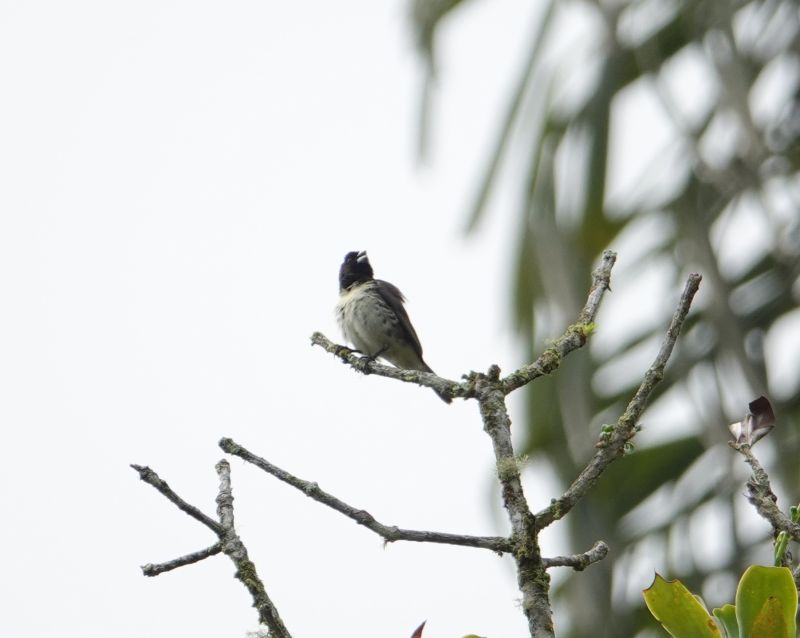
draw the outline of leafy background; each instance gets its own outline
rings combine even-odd
[[[510,282],[515,324],[528,358],[534,356],[581,308],[591,266],[603,249],[613,247],[621,253],[614,280],[637,292],[608,299],[599,322],[615,326],[614,336],[595,339],[591,348],[570,358],[556,375],[527,390],[527,454],[567,486],[587,459],[601,423],[615,420],[638,383],[637,374],[659,341],[686,273],[703,273],[702,296],[649,413],[669,414],[669,427],[643,433],[634,452],[611,469],[594,492],[567,520],[570,548],[580,552],[600,537],[611,543],[613,559],[556,583],[555,600],[562,636],[642,636],[654,631],[638,590],[626,586],[644,557],[716,605],[732,598],[738,575],[752,561],[769,563],[770,544],[743,501],[740,461],[728,452],[725,424],[741,419],[749,401],[762,393],[772,398],[781,426],[758,453],[768,459],[783,509],[798,498],[797,427],[800,418],[798,312],[800,258],[800,145],[800,13],[791,1],[714,2],[644,1],[630,2],[543,2],[531,30],[530,45],[504,112],[498,113],[496,141],[486,160],[467,220],[468,232],[480,233],[483,221],[494,213],[492,194],[505,178],[517,188],[517,234]],[[413,4],[415,31],[424,66],[421,150],[436,125],[432,112],[439,69],[435,47],[443,24],[465,2],[416,0]]]

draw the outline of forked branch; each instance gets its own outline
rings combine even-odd
[[[230,466],[227,460],[223,459],[215,466],[220,482],[217,498],[218,510],[218,521],[216,521],[182,499],[150,467],[135,465],[130,466],[138,472],[141,480],[152,486],[181,510],[213,531],[218,537],[218,542],[206,549],[191,553],[161,564],[149,564],[142,567],[143,573],[148,576],[155,576],[178,567],[194,563],[222,552],[232,560],[236,568],[236,576],[247,588],[253,599],[253,605],[258,611],[259,621],[269,629],[271,638],[291,638],[276,608],[269,597],[253,563],[249,558],[245,547],[235,530],[234,525],[233,499],[230,476]]]

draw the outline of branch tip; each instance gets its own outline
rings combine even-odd
[[[588,551],[583,553],[569,556],[561,556],[550,558],[544,558],[543,562],[546,568],[561,566],[570,567],[576,571],[582,571],[590,565],[603,559],[607,556],[609,549],[608,545],[603,541],[597,541],[593,547]]]
[[[623,456],[631,441],[639,429],[638,422],[656,385],[661,381],[667,363],[671,355],[702,278],[699,274],[693,273],[688,277],[679,301],[674,312],[658,354],[645,374],[644,379],[615,425],[603,428],[597,451],[566,492],[549,506],[536,514],[537,524],[540,529],[565,516],[596,482],[600,476],[611,463]]]
[[[577,322],[568,327],[564,334],[558,338],[533,362],[513,372],[502,380],[503,393],[507,394],[542,376],[550,374],[559,367],[563,358],[586,343],[587,339],[595,329],[594,320],[605,292],[610,289],[610,280],[611,272],[616,260],[616,254],[612,251],[604,251],[599,265],[592,273],[592,281],[585,305],[579,314]]]

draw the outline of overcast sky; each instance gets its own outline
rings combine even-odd
[[[508,207],[500,197],[491,222],[469,240],[461,232],[469,199],[534,14],[519,0],[467,5],[446,28],[429,164],[421,168],[415,160],[420,66],[414,53],[404,2],[350,1],[334,3],[192,2],[0,2],[0,295],[0,416],[4,430],[2,560],[0,634],[7,636],[242,636],[256,627],[256,614],[228,559],[222,556],[149,580],[138,567],[204,548],[214,537],[137,478],[128,463],[149,464],[185,498],[213,515],[219,438],[225,435],[392,525],[475,534],[506,533],[492,481],[491,449],[473,404],[444,405],[432,392],[354,373],[308,343],[314,329],[339,339],[333,319],[338,266],[346,251],[368,249],[377,275],[401,286],[431,367],[446,376],[518,362],[507,326]],[[379,538],[242,462],[232,462],[237,527],[289,629],[296,635],[407,636],[425,618],[428,636],[515,635],[524,629],[511,562],[484,551],[399,544],[384,548]],[[531,490],[533,503],[544,505],[553,494]]]

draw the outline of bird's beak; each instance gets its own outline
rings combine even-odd
[[[357,262],[361,262],[368,261],[367,252],[365,251],[359,251],[357,254]]]

